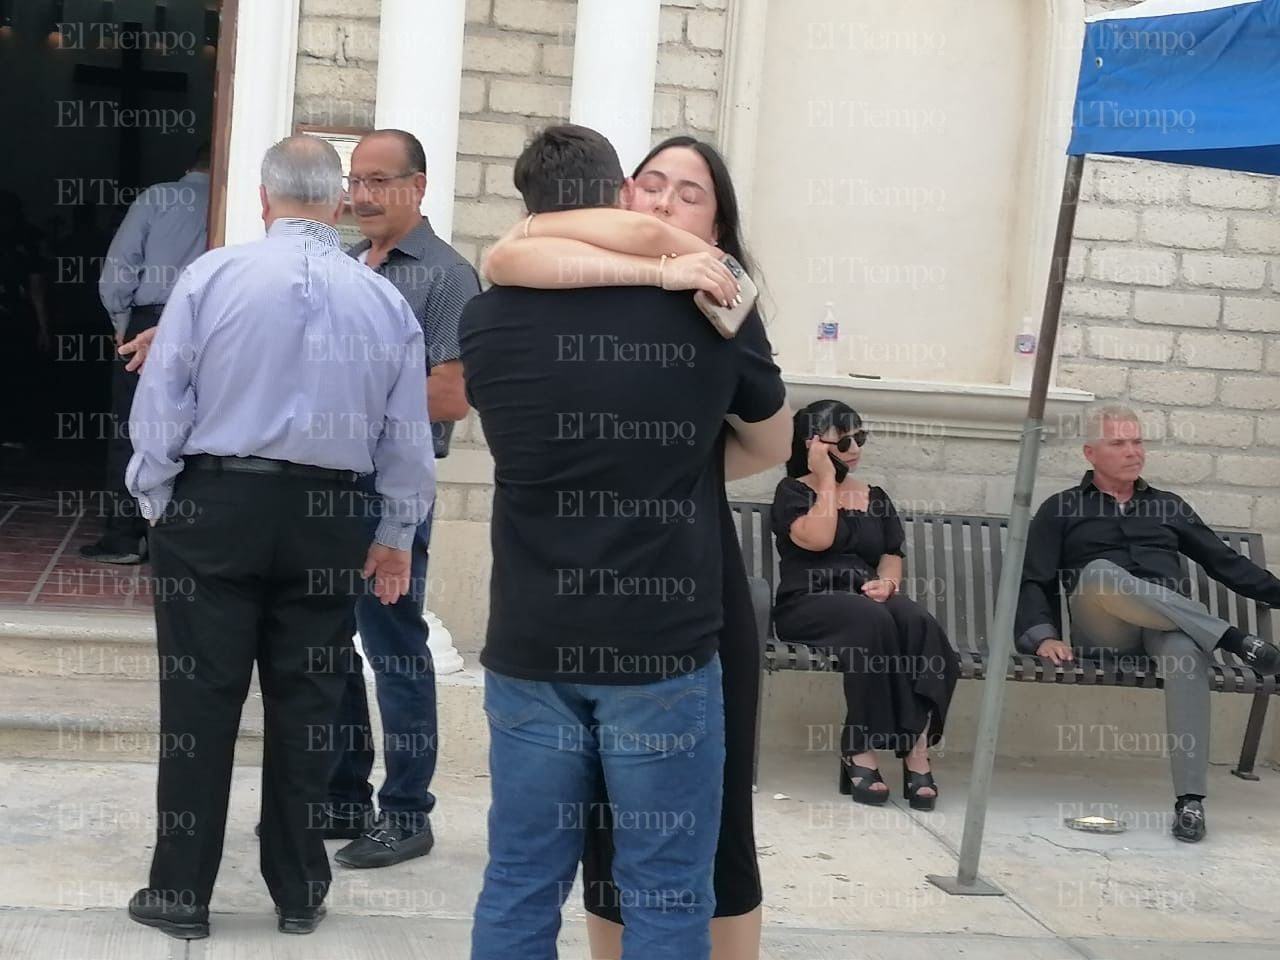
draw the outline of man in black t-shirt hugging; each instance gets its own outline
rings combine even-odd
[[[734,340],[724,341],[700,315],[690,294],[643,288],[556,290],[495,287],[469,302],[459,326],[468,398],[478,412],[495,464],[490,615],[484,652],[492,786],[488,865],[475,917],[472,960],[542,960],[555,957],[561,907],[572,885],[582,848],[584,822],[602,774],[608,786],[615,841],[614,871],[625,920],[624,955],[704,960],[710,953],[708,926],[714,907],[712,868],[719,826],[724,748],[723,696],[717,646],[722,621],[721,558],[714,450],[726,415],[754,424],[773,416],[786,401],[779,371],[770,359]],[[616,204],[624,174],[606,138],[584,127],[560,126],[541,132],[516,164],[515,180],[531,213]]]

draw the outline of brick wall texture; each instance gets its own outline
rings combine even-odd
[[[520,214],[521,204],[512,184],[512,166],[527,140],[540,126],[568,119],[576,8],[574,0],[469,0],[467,7],[454,235],[455,245],[474,262],[485,244],[500,235]],[[302,0],[295,119],[302,123],[370,127],[374,119],[380,0]],[[679,131],[715,137],[729,0],[664,0],[661,16],[653,142]]]
[[[1280,560],[1280,344],[1280,205],[1275,180],[1216,171],[1091,158],[1087,166],[1059,345],[1058,383],[1137,407],[1149,427],[1149,478],[1187,496],[1211,524],[1265,530],[1273,554]],[[532,131],[568,116],[575,6],[573,0],[469,0],[467,20],[454,242],[474,262],[483,246],[519,216],[520,204],[511,183],[511,165]],[[868,480],[883,482],[907,509],[1000,514],[1008,511],[1017,444],[994,440],[886,437],[866,449]],[[374,115],[379,0],[303,0],[296,109],[299,122],[370,126]],[[690,130],[714,139],[722,75],[728,0],[667,0],[663,3],[653,138]],[[1077,442],[1057,440],[1042,448],[1037,497],[1076,481],[1085,466]],[[489,489],[442,489],[439,516],[488,520]],[[756,498],[771,494],[776,474],[735,485],[735,495]],[[473,416],[454,435],[462,447],[484,444]],[[1089,1],[1089,12],[1126,6],[1131,0]]]

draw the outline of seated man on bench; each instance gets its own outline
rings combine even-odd
[[[1176,801],[1172,833],[1180,841],[1195,842],[1204,837],[1210,715],[1209,667],[1212,651],[1221,646],[1264,675],[1280,671],[1280,648],[1229,625],[1190,597],[1180,554],[1184,554],[1237,594],[1280,607],[1280,580],[1224,544],[1183,499],[1172,493],[1154,488],[1141,478],[1145,457],[1140,420],[1129,408],[1108,406],[1088,416],[1083,454],[1092,467],[1079,484],[1045,500],[1030,525],[1015,627],[1018,649],[1059,663],[1074,660],[1073,646],[1061,640],[1059,585],[1067,592],[1074,648],[1090,659],[1150,657],[1164,681],[1168,743]]]

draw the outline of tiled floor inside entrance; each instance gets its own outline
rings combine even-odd
[[[144,611],[150,608],[152,584],[149,565],[117,566],[81,560],[78,549],[95,541],[101,533],[102,495],[96,491],[103,473],[102,452],[95,446],[58,459],[39,452],[0,450],[0,605],[34,605],[43,608],[65,607],[109,611]]]

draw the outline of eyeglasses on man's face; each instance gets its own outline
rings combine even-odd
[[[348,193],[354,192],[357,188],[362,186],[371,192],[377,193],[386,189],[387,185],[395,181],[416,176],[416,170],[398,175],[374,175],[366,177],[344,176],[343,184]]]

